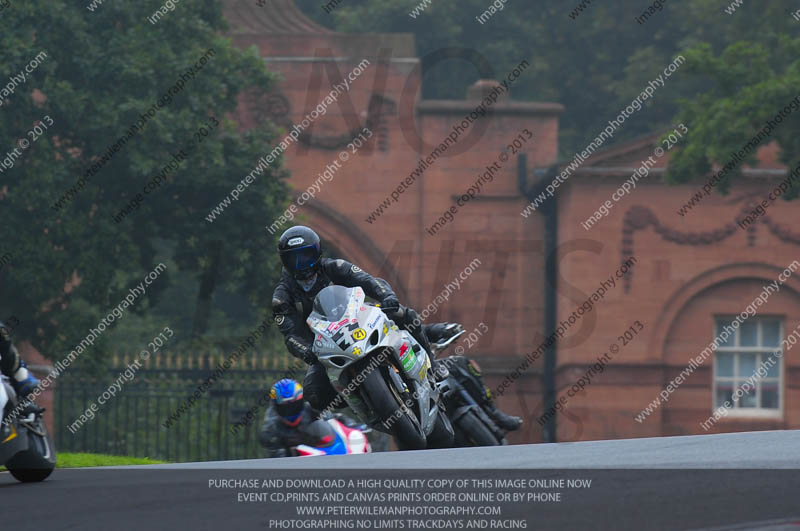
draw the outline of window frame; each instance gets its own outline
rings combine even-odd
[[[785,404],[784,389],[785,378],[783,342],[785,331],[785,316],[779,315],[758,315],[747,318],[747,322],[753,320],[758,322],[756,346],[739,346],[741,324],[734,329],[733,346],[723,346],[720,341],[720,346],[714,350],[712,376],[711,411],[716,412],[725,407],[716,405],[717,390],[720,379],[725,382],[733,382],[734,394],[751,375],[741,377],[738,372],[740,354],[752,353],[757,354],[756,370],[763,364],[763,360],[758,360],[771,353],[782,352],[777,364],[778,372],[777,377],[769,377],[759,378],[756,383],[757,389],[756,399],[758,406],[754,407],[740,407],[742,396],[722,417],[745,419],[783,419]],[[758,346],[763,343],[762,333],[763,321],[778,321],[778,345],[774,347]],[[776,382],[778,389],[777,396],[778,408],[765,408],[760,405],[762,398],[762,387],[765,382],[769,383]],[[728,353],[733,355],[733,376],[718,376],[719,353]],[[725,314],[714,315],[712,327],[715,341],[726,324],[729,324],[737,317]],[[721,320],[723,325],[718,327]]]

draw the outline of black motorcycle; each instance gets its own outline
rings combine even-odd
[[[437,385],[455,434],[454,447],[493,446],[508,445],[504,431],[496,425],[483,408],[466,389],[482,389],[483,387],[469,371],[470,360],[463,356],[454,356],[438,359],[439,355],[459,337],[466,332],[462,330],[448,339],[431,345],[436,357],[435,371],[441,376]]]
[[[19,403],[16,392],[5,377],[0,377],[0,406],[6,398],[0,421],[0,464],[6,467],[13,477],[22,482],[41,482],[52,473],[56,463],[56,454],[53,443],[48,434],[42,416],[44,409],[32,403],[18,409]]]

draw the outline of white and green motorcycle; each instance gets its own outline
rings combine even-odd
[[[325,288],[317,295],[307,323],[315,335],[313,351],[326,370],[333,386],[361,419],[375,429],[393,435],[401,449],[415,449],[448,447],[452,445],[453,429],[442,406],[428,354],[408,331],[399,329],[379,307],[365,302],[364,291],[359,287],[350,288],[333,285]]]

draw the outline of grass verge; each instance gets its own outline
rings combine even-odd
[[[141,465],[166,463],[166,461],[155,460],[147,458],[143,458],[97,454],[81,453],[59,453],[57,456],[57,468],[73,468],[105,466]]]

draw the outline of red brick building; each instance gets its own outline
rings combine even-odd
[[[234,44],[258,47],[269,68],[283,79],[267,97],[253,96],[242,102],[238,118],[244,128],[268,117],[296,135],[283,154],[299,201],[297,219],[314,227],[331,249],[390,281],[404,301],[420,310],[429,307],[427,321],[458,321],[475,334],[462,344],[467,354],[481,361],[493,389],[545,340],[548,289],[554,291],[555,323],[564,322],[632,256],[636,262],[568,327],[551,354],[555,399],[562,398],[605,352],[611,360],[566,402],[557,416],[558,441],[705,433],[700,425],[726,397],[730,397],[800,323],[800,277],[791,274],[709,359],[687,373],[686,366],[719,334],[715,325],[740,313],[800,255],[800,232],[792,232],[791,222],[797,220],[796,204],[779,201],[744,231],[735,222],[751,201],[759,200],[787,175],[772,146],[760,150],[761,169],[746,171],[746,180],[727,196],[712,194],[682,216],[677,212],[706,180],[700,175],[692,185],[668,186],[661,179],[667,155],[588,230],[582,225],[659,146],[659,134],[595,152],[555,193],[552,220],[540,213],[520,215],[531,199],[525,192],[546,177],[540,171],[556,164],[560,104],[513,101],[513,79],[525,73],[524,57],[515,71],[494,73],[511,88],[500,91],[496,81],[483,80],[465,89],[465,100],[421,101],[420,63],[411,34],[340,34],[318,26],[298,11],[292,0],[268,0],[263,8],[250,0],[225,0]],[[784,349],[783,358],[708,431],[800,428],[800,350]],[[541,442],[544,358],[538,356],[498,398],[502,407],[525,416],[526,426],[511,442]],[[634,420],[678,375],[682,383],[648,414]],[[342,83],[349,85],[310,120],[302,121]],[[547,272],[548,235],[557,237],[552,279]],[[440,305],[443,289],[460,276],[459,285]],[[288,227],[292,222],[264,220],[265,228]],[[462,125],[456,141],[446,141]],[[463,201],[472,186],[473,198]]]

